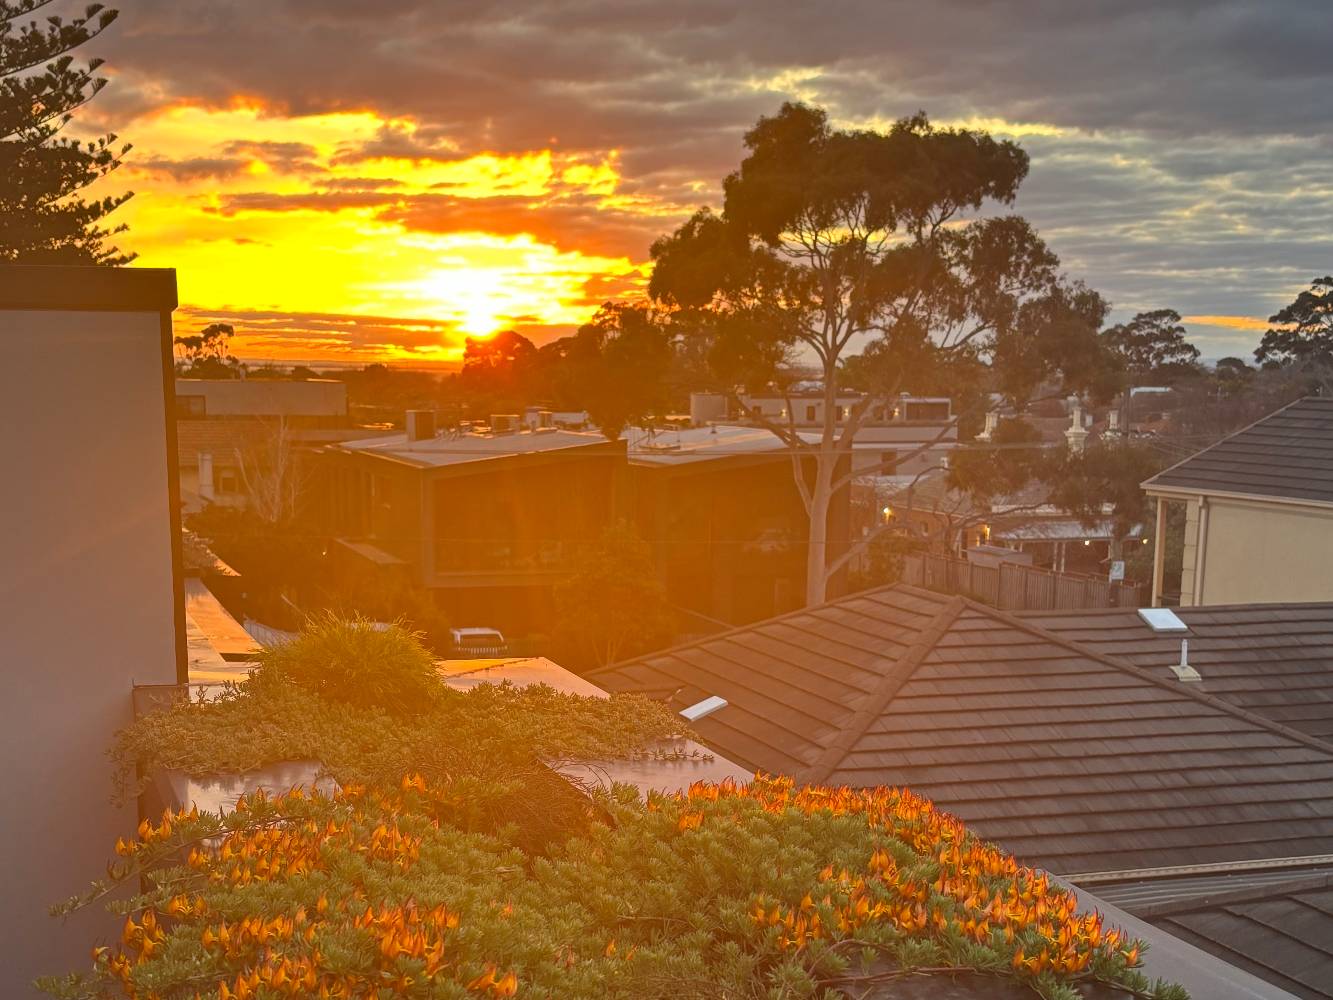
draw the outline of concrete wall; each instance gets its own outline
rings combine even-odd
[[[347,413],[347,394],[345,382],[330,380],[291,381],[262,379],[234,380],[176,379],[176,393],[183,396],[200,395],[205,397],[205,417],[240,416],[305,416],[344,417]]]
[[[0,996],[25,996],[32,977],[86,969],[94,940],[114,940],[121,924],[97,907],[62,924],[46,915],[47,906],[83,889],[102,873],[117,835],[131,831],[138,822],[137,807],[111,807],[111,766],[105,754],[116,730],[131,721],[132,683],[175,683],[177,676],[177,640],[183,632],[174,562],[162,313],[155,311],[65,311],[13,308],[17,279],[0,276],[0,452],[5,458],[0,484],[0,648],[4,693],[0,701],[0,752],[3,801],[0,817],[6,888],[0,902]]]
[[[1333,600],[1333,509],[1215,498],[1208,499],[1202,548],[1202,588],[1198,587],[1199,553],[1190,550],[1200,516],[1194,503],[1186,527],[1185,572],[1181,588],[1191,596],[1188,602],[1182,594],[1182,604],[1211,604],[1319,601]]]

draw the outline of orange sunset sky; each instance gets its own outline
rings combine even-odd
[[[112,129],[135,147],[109,187],[137,193],[116,217],[130,227],[117,243],[140,254],[136,265],[178,269],[181,330],[220,320],[236,326],[234,353],[250,359],[456,364],[464,338],[514,327],[540,342],[569,331],[609,298],[634,296],[645,286],[649,244],[703,204],[719,205],[721,180],[739,162],[744,129],[789,98],[821,104],[842,125],[877,126],[923,108],[936,122],[972,124],[1018,140],[1033,158],[1016,208],[1035,224],[1071,272],[1111,299],[1117,320],[1142,309],[1177,308],[1207,357],[1249,354],[1271,315],[1333,259],[1333,159],[1316,124],[1329,80],[1319,4],[1292,3],[1279,40],[1223,3],[1205,18],[1154,4],[1090,1],[1072,18],[1063,3],[985,4],[955,0],[929,5],[880,0],[643,3],[638,0],[379,0],[124,0],[119,20],[80,55],[104,57],[111,85],[78,115],[81,130]]]

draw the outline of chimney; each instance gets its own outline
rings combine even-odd
[[[406,415],[406,426],[407,440],[411,442],[431,439],[435,437],[436,430],[435,423],[435,413],[431,410],[407,410]]]
[[[1070,450],[1076,452],[1082,452],[1088,433],[1083,424],[1083,411],[1081,401],[1077,396],[1070,397],[1071,411],[1071,420],[1070,427],[1066,430],[1065,435]]]
[[[1203,678],[1188,662],[1188,639],[1181,639],[1180,662],[1170,666],[1178,681],[1188,683],[1200,682]]]
[[[988,410],[985,415],[985,425],[982,431],[976,435],[977,440],[989,442],[997,428],[999,416],[998,412],[994,410]]]

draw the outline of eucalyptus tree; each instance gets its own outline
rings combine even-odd
[[[725,182],[722,212],[704,209],[654,244],[650,294],[690,336],[706,338],[712,375],[727,391],[775,385],[790,361],[813,363],[819,372],[825,406],[816,441],[798,434],[789,403],[786,420],[759,418],[790,450],[795,480],[810,520],[806,602],[823,601],[832,575],[874,535],[858,540],[841,553],[831,552],[828,525],[833,498],[855,478],[877,470],[849,468],[852,441],[865,422],[885,412],[899,392],[983,380],[1020,407],[1045,385],[1068,391],[1104,389],[1113,369],[1096,334],[1108,308],[1099,294],[1061,274],[1058,259],[1022,217],[996,210],[1010,206],[1028,170],[1028,156],[1015,144],[974,130],[934,127],[922,113],[881,130],[835,129],[822,109],[786,103],[775,116],[762,118],[745,136],[746,157]],[[853,386],[864,392],[840,420],[837,399]]]
[[[104,228],[104,219],[132,195],[128,193],[86,198],[82,192],[118,167],[129,146],[118,147],[115,134],[82,141],[62,135],[77,110],[103,89],[107,81],[97,75],[102,60],[77,61],[70,52],[106,30],[118,13],[94,3],[70,19],[46,12],[53,0],[0,0],[0,263],[65,263],[120,265],[133,258],[107,241],[126,227]]]

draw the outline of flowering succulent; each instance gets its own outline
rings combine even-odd
[[[1072,893],[973,836],[956,820],[906,790],[797,787],[789,779],[760,777],[747,786],[702,784],[643,803],[627,788],[598,797],[599,820],[543,855],[526,853],[496,836],[462,831],[447,821],[456,791],[411,772],[394,786],[346,786],[329,797],[296,790],[280,796],[248,795],[226,817],[182,810],[141,826],[135,839],[118,842],[109,878],[71,908],[144,878],[147,889],[125,904],[122,938],[95,950],[91,975],[45,984],[60,995],[148,1000],[275,1000],[282,997],[361,998],[845,996],[899,976],[962,971],[1028,986],[1049,999],[1076,997],[1079,985],[1096,981],[1138,997],[1183,998],[1178,987],[1148,984],[1136,970],[1141,947],[1078,906]]]

